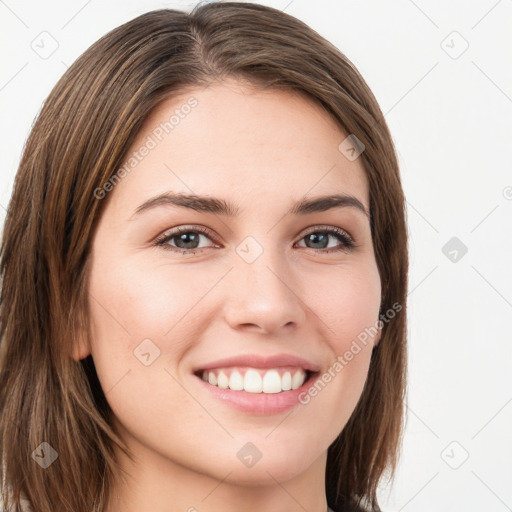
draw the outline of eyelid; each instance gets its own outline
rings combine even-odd
[[[336,226],[330,225],[315,225],[308,228],[301,233],[301,238],[313,232],[321,231],[332,232],[336,232],[340,234],[344,234],[352,243],[356,243],[355,242],[354,238],[350,235],[348,231],[342,228]]]
[[[162,233],[156,237],[154,241],[154,245],[164,245],[163,242],[180,234],[186,232],[192,232],[196,231],[205,235],[209,238],[214,242],[217,242],[217,238],[213,231],[208,228],[204,226],[198,225],[181,225],[167,230]],[[189,251],[200,250],[198,249],[184,249],[174,248],[181,252],[185,251]]]

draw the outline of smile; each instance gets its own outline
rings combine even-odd
[[[259,393],[274,394],[297,389],[301,387],[311,375],[312,372],[299,367],[285,367],[265,369],[246,367],[233,367],[229,368],[222,368],[196,371],[196,375],[201,377],[203,381],[222,389],[228,389],[236,391],[244,391],[248,393]]]
[[[194,380],[205,395],[230,407],[245,413],[256,415],[270,415],[282,413],[299,406],[304,406],[299,400],[299,396],[305,392],[320,374],[320,372],[314,372],[300,368],[278,368],[260,369],[248,367],[237,367],[231,369],[228,375],[228,368],[203,370],[194,372]],[[243,383],[243,389],[233,389],[229,387],[232,380],[235,388],[240,388],[240,384]],[[209,383],[211,378],[213,384]]]

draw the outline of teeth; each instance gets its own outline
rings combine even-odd
[[[282,383],[281,378],[276,370],[270,370],[265,373],[263,380],[263,384],[262,389],[264,393],[278,393],[282,391]]]
[[[223,389],[229,388],[228,387],[229,383],[229,379],[228,378],[224,372],[220,371],[217,378],[217,386]]]
[[[262,380],[260,374],[255,370],[248,370],[245,375],[244,380],[244,391],[252,393],[262,393]]]
[[[304,383],[305,379],[305,375],[301,374],[300,372],[296,372],[293,376],[292,381],[292,389],[294,389],[294,390],[298,388]]]
[[[217,378],[214,372],[209,372],[208,377],[208,382],[212,385],[217,385]]]
[[[282,378],[282,389],[283,391],[290,390],[292,385],[292,380],[291,373],[287,371],[288,372],[285,372]]]
[[[306,372],[302,369],[296,369],[292,376],[292,371],[286,371],[281,375],[277,369],[270,369],[265,371],[254,369],[247,369],[244,376],[239,370],[233,370],[230,375],[228,371],[222,370],[216,371],[203,370],[202,379],[210,384],[223,389],[228,389],[239,391],[244,391],[250,393],[260,393],[273,394],[292,389],[294,390],[302,386],[306,379]]]
[[[231,375],[229,379],[229,388],[232,390],[243,390],[244,388],[244,378],[238,371],[234,371]]]

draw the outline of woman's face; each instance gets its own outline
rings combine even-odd
[[[221,479],[256,484],[283,482],[313,467],[324,468],[326,451],[351,416],[364,386],[375,337],[362,344],[358,336],[378,321],[381,285],[372,244],[369,217],[369,189],[362,161],[338,146],[348,137],[320,107],[289,91],[257,91],[232,80],[203,89],[192,89],[162,104],[145,123],[129,152],[124,169],[102,200],[108,201],[94,236],[89,281],[92,339],[75,350],[77,359],[91,353],[119,432],[140,461],[170,471],[180,468]],[[362,204],[361,210],[354,201],[333,207],[325,202],[299,211],[300,203],[331,195],[350,196]],[[181,206],[169,200],[146,202],[164,194],[198,195],[214,203],[181,199]],[[317,372],[303,385],[300,371],[308,368]],[[316,393],[307,391],[318,378]]]

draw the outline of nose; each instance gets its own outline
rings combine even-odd
[[[300,284],[282,255],[267,249],[254,261],[250,264],[241,258],[235,262],[235,267],[230,274],[230,281],[227,285],[228,295],[224,304],[224,312],[227,323],[235,330],[244,330],[266,334],[276,333],[281,329],[297,329],[306,319],[306,306],[301,295]]]

